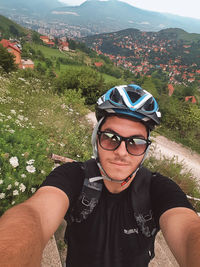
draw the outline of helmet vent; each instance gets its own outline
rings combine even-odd
[[[132,102],[133,103],[137,101],[140,97],[140,95],[138,93],[129,91],[127,93]]]

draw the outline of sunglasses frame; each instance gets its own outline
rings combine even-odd
[[[110,131],[100,131],[100,129],[97,133],[100,146],[105,150],[110,151],[114,151],[120,146],[122,141],[126,142],[125,143],[126,149],[129,154],[135,156],[140,156],[144,154],[149,146],[152,142],[148,139],[143,138],[136,135],[131,136],[127,137],[124,137],[113,131],[114,132]],[[146,146],[145,150],[141,153],[140,154],[136,154],[130,153],[130,151],[128,149],[128,143],[127,143],[130,139],[134,139],[135,138],[140,139],[144,141],[146,141]],[[119,144],[115,147],[117,148],[112,149],[108,149],[102,146],[101,141],[101,135],[107,133],[109,133],[117,136],[118,138],[119,136]]]

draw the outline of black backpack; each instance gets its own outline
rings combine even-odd
[[[155,237],[159,229],[157,227],[155,223],[151,208],[150,189],[151,177],[157,174],[154,174],[144,167],[141,167],[137,173],[131,184],[132,189],[131,197],[134,216],[138,226],[140,234],[139,234],[141,241],[144,245],[144,247],[148,247],[150,259],[154,258],[154,245]],[[68,225],[72,224],[73,222],[80,223],[88,217],[92,212],[98,203],[100,198],[103,186],[103,181],[90,182],[89,179],[100,176],[99,169],[94,159],[91,159],[81,164],[85,175],[83,187],[77,202],[70,208],[65,217]]]

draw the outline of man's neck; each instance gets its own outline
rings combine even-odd
[[[133,176],[126,184],[122,186],[121,183],[119,183],[112,181],[105,180],[105,179],[103,180],[106,187],[108,191],[114,194],[120,193],[121,192],[130,186],[131,183],[135,176],[134,174]]]

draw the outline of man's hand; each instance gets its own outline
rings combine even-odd
[[[171,250],[181,267],[200,267],[200,219],[195,212],[187,208],[174,208],[167,211],[161,216],[160,221],[160,226],[164,236]]]
[[[23,203],[14,207],[6,212],[0,219],[0,266],[11,267],[15,266],[18,267],[35,267],[40,266],[43,250],[46,244],[61,222],[69,206],[69,200],[64,192],[57,188],[48,186],[40,188],[32,197]]]

